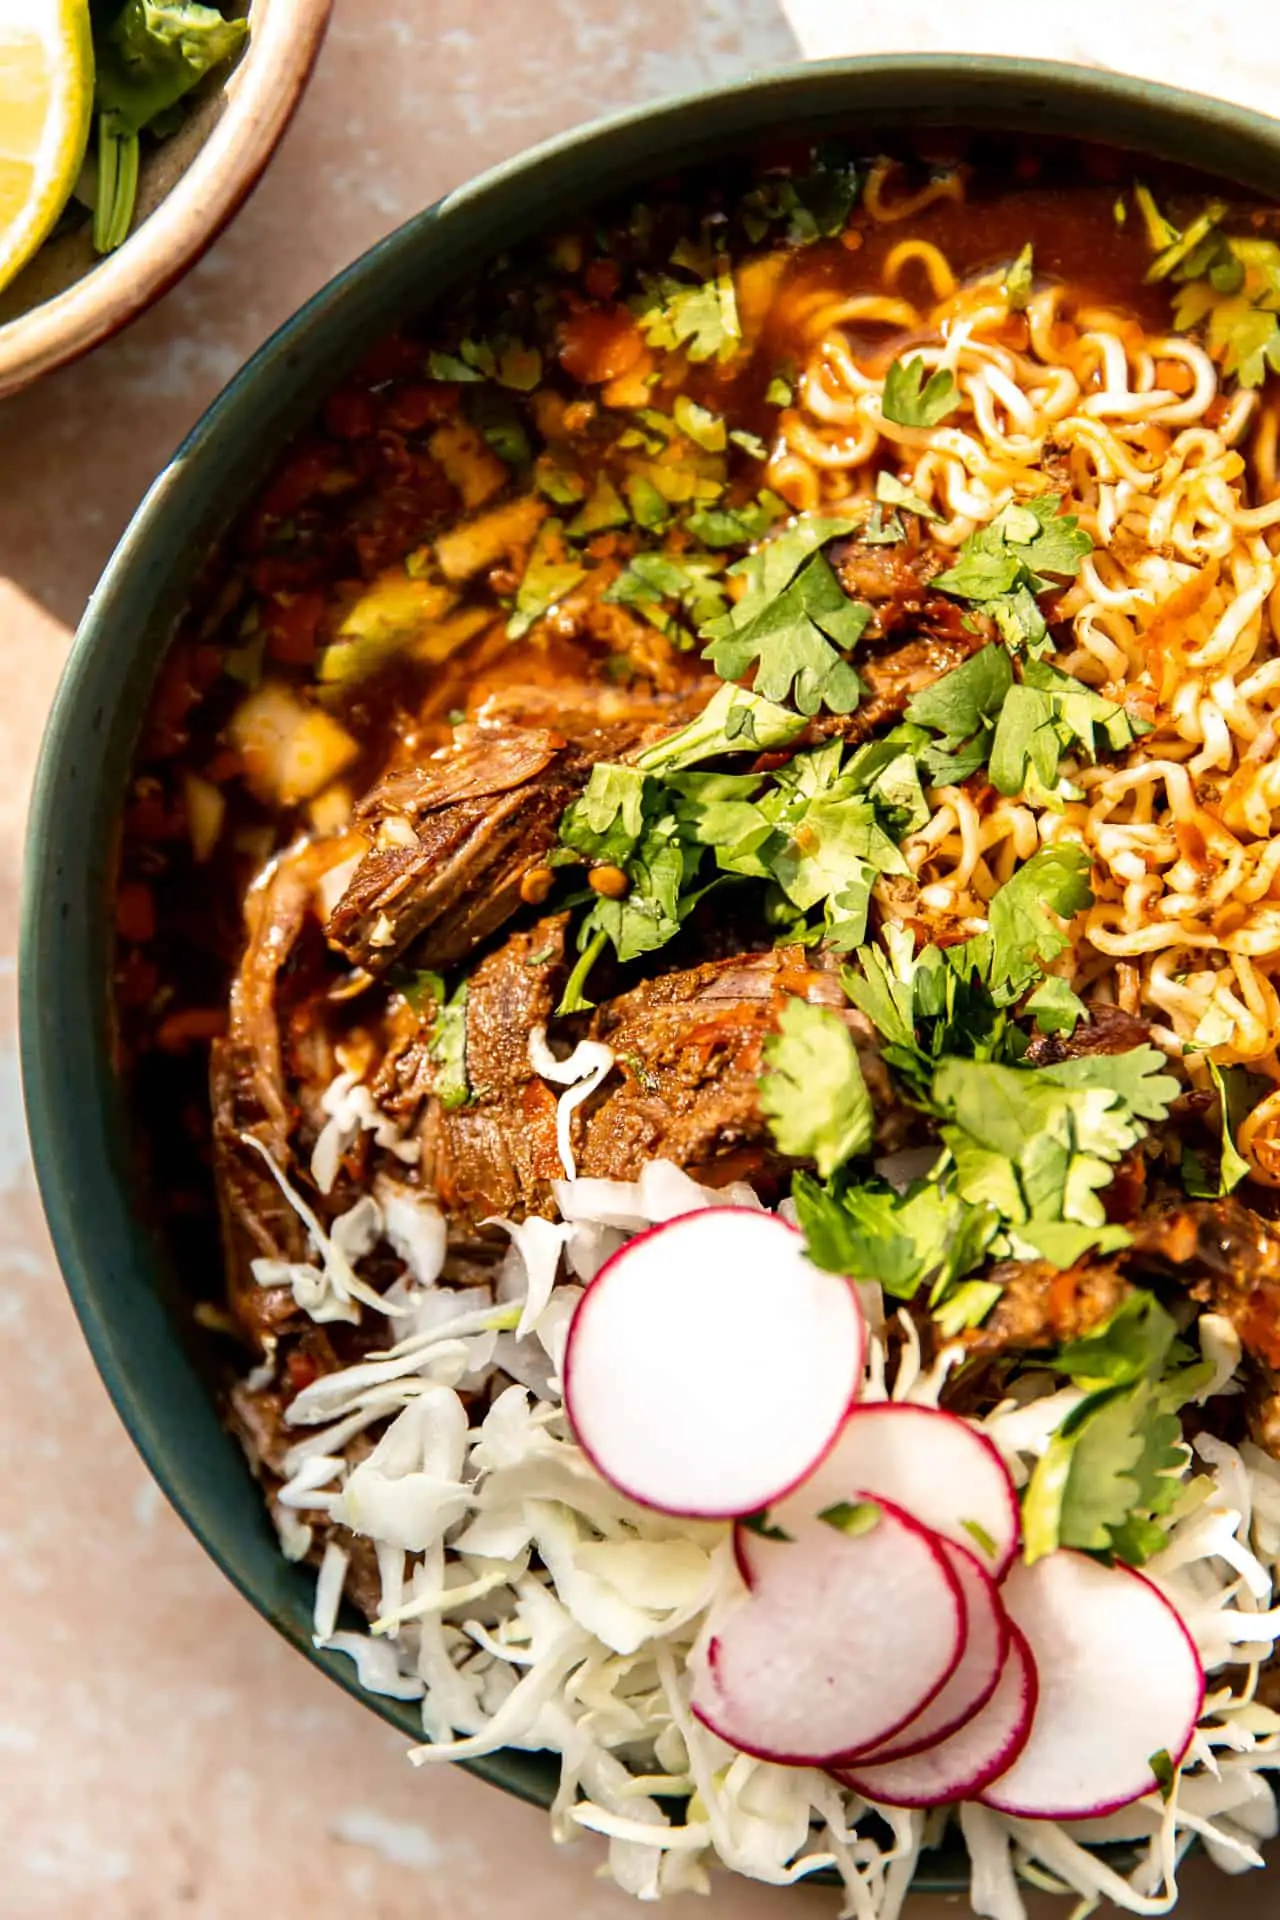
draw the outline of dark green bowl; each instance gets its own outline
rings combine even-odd
[[[158,1482],[221,1568],[288,1641],[355,1694],[351,1663],[311,1648],[312,1575],[284,1561],[237,1444],[222,1430],[164,1246],[140,1216],[131,1169],[130,1124],[109,1045],[110,892],[119,816],[142,714],[164,650],[203,553],[248,501],[284,445],[329,389],[379,335],[476,271],[493,252],[602,196],[763,136],[952,125],[1088,137],[1216,172],[1280,199],[1280,124],[1237,108],[1129,79],[1058,65],[961,56],[880,57],[791,69],[629,113],[562,138],[498,168],[414,218],[331,283],[265,345],[217,400],[150,489],[90,602],[55,702],[36,778],[27,851],[21,943],[21,1048],[27,1114],[41,1192],[62,1269],[98,1368],[131,1435]],[[528,1800],[548,1804],[556,1772],[549,1758],[511,1751],[474,1763],[477,1774]],[[938,1853],[917,1885],[954,1891],[966,1882],[958,1858]],[[412,1707],[358,1695],[408,1736],[420,1733]]]

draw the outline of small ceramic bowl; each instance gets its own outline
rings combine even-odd
[[[216,71],[191,97],[184,123],[169,140],[144,146],[133,232],[118,250],[104,258],[93,251],[90,221],[47,242],[22,272],[0,295],[0,398],[19,389],[46,372],[77,357],[130,323],[191,268],[240,208],[261,175],[292,118],[317,58],[333,0],[253,0],[231,10],[248,16],[252,32],[231,72]]]
[[[24,1095],[37,1173],[58,1258],[100,1372],[137,1446],[178,1511],[239,1589],[306,1658],[358,1695],[350,1661],[311,1642],[314,1571],[286,1562],[238,1445],[220,1423],[176,1263],[153,1224],[133,1159],[133,1120],[115,1063],[110,986],[113,887],[118,827],[141,722],[178,614],[212,545],[246,506],[295,433],[378,337],[476,275],[496,252],[585,206],[670,171],[786,134],[869,136],[888,125],[901,140],[932,127],[984,128],[1093,138],[1161,159],[1189,163],[1280,199],[1280,122],[1222,103],[1108,73],[982,55],[862,58],[758,76],[699,95],[656,104],[572,133],[508,162],[417,215],[322,290],[255,355],[203,418],[149,491],[90,602],[51,715],[33,793],[23,890],[21,1031]],[[558,1767],[547,1754],[505,1750],[470,1763],[472,1770],[515,1795],[548,1806]],[[968,1882],[961,1848],[927,1854],[915,1888],[960,1892]],[[421,1737],[418,1708],[365,1693],[362,1700],[411,1739]]]

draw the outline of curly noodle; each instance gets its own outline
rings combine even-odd
[[[1072,840],[1091,854],[1094,903],[1078,920],[1067,977],[1086,999],[1139,1012],[1197,1082],[1207,1085],[1207,1063],[1245,1063],[1278,1083],[1242,1126],[1239,1143],[1259,1178],[1280,1186],[1280,874],[1280,420],[1275,402],[1248,392],[1224,393],[1208,352],[1184,335],[1146,332],[1131,316],[1102,307],[1073,308],[1062,286],[1038,291],[1018,315],[997,276],[962,285],[937,246],[911,238],[888,250],[879,293],[815,302],[808,316],[809,353],[795,406],[784,413],[767,480],[798,507],[844,512],[872,495],[878,470],[888,464],[939,515],[930,536],[951,550],[1013,502],[1047,490],[1062,494],[1095,546],[1056,608],[1057,665],[1116,700],[1151,728],[1134,746],[1096,766],[1064,762],[1065,787],[1044,804],[997,795],[979,778],[931,793],[932,818],[904,849],[918,887],[911,910],[953,930],[983,924],[990,896],[1039,845]],[[900,426],[883,415],[884,372],[893,352],[881,329],[905,336],[927,375],[944,368],[956,381],[958,407],[937,427]],[[877,221],[895,222],[950,191],[945,179],[895,201],[887,169],[867,182],[867,207]],[[902,917],[902,898],[882,889],[881,914]]]

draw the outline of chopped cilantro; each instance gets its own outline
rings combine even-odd
[[[939,368],[925,381],[923,359],[918,355],[907,361],[895,360],[886,373],[882,398],[882,410],[885,420],[909,428],[933,428],[957,409],[959,401],[955,378],[949,370]]]
[[[702,713],[684,727],[640,752],[634,765],[648,773],[674,772],[727,752],[781,747],[790,743],[803,728],[803,719],[747,689],[727,684],[719,688]]]
[[[1167,1803],[1172,1798],[1176,1777],[1176,1770],[1169,1752],[1163,1748],[1148,1757],[1148,1764],[1155,1780],[1163,1802]]]
[[[600,472],[589,495],[573,519],[567,523],[565,530],[571,539],[588,538],[598,533],[626,525],[629,517],[627,507],[606,474]]]
[[[956,1339],[962,1332],[983,1322],[1001,1296],[1003,1288],[999,1282],[972,1279],[964,1281],[947,1291],[933,1307],[933,1318],[943,1338],[949,1340]]]
[[[1240,1122],[1257,1102],[1262,1090],[1268,1083],[1240,1068],[1225,1068],[1210,1060],[1207,1066],[1219,1098],[1221,1139],[1219,1194],[1225,1195],[1233,1191],[1250,1173],[1249,1165],[1236,1147],[1235,1132]]]
[[[764,1539],[782,1542],[791,1542],[794,1538],[782,1528],[770,1522],[767,1508],[754,1513],[739,1516],[737,1523],[746,1530]]]
[[[1074,577],[1093,544],[1074,516],[1061,512],[1062,497],[1046,493],[1006,507],[996,519],[970,536],[961,548],[956,566],[932,581],[939,589],[962,598],[984,601],[1009,591],[1020,580],[1039,593],[1050,583],[1042,576]]]
[[[1062,497],[1044,493],[1028,501],[1009,504],[993,522],[976,530],[963,544],[953,567],[935,577],[931,584],[939,591],[972,602],[994,619],[1007,645],[1035,654],[1045,651],[1050,643],[1047,628],[1034,597],[1050,589],[1054,578],[1074,578],[1093,544],[1074,516],[1061,513]]]
[[[426,1045],[435,1067],[433,1090],[445,1110],[454,1110],[466,1104],[471,1098],[466,1061],[466,1028],[468,987],[465,978],[449,996],[440,973],[418,972],[404,990],[404,997],[421,1013],[434,1008]]]
[[[982,1552],[992,1559],[998,1558],[999,1550],[996,1542],[982,1523],[970,1518],[963,1518],[960,1522],[963,1529],[974,1541]]]
[[[557,557],[564,552],[562,522],[549,518],[540,529],[516,595],[514,609],[506,628],[508,638],[519,639],[585,578],[585,570],[576,563],[568,563]]]
[[[1029,303],[1034,283],[1033,252],[1032,244],[1028,242],[1005,273],[1002,284],[1006,299],[1011,311],[1023,311]]]
[[[428,371],[432,379],[443,382],[471,383],[484,381],[485,375],[477,368],[457,355],[434,349],[428,356]]]
[[[1172,1348],[1177,1331],[1175,1323],[1150,1291],[1139,1290],[1128,1296],[1103,1324],[1087,1335],[1060,1348],[1052,1361],[1054,1368],[1091,1392],[1105,1385],[1126,1386],[1161,1372]]]
[[[876,497],[879,502],[909,511],[929,521],[937,521],[940,517],[932,507],[917,494],[909,489],[885,468],[878,473],[876,484]]]
[[[1174,1402],[1158,1384],[1145,1380],[1125,1389],[1108,1388],[1090,1395],[1068,1415],[1037,1464],[1023,1500],[1024,1550],[1029,1563],[1063,1545],[1139,1561],[1164,1544],[1163,1529],[1125,1530],[1134,1515],[1147,1523],[1168,1512],[1179,1494],[1186,1454]]]
[[[676,396],[673,406],[673,418],[686,437],[706,451],[722,451],[726,444],[726,428],[724,418],[699,405],[683,392]]]
[[[739,428],[730,430],[728,437],[729,441],[749,454],[752,458],[763,461],[768,458],[769,449],[765,442],[757,435],[747,430]]]
[[[760,1101],[779,1149],[791,1158],[814,1160],[823,1179],[838,1166],[871,1145],[874,1115],[854,1043],[845,1022],[833,1011],[793,997],[782,1010],[777,1031],[764,1043],[766,1070],[761,1080]]]
[[[1087,1010],[1084,1003],[1063,978],[1048,975],[1025,1002],[1024,1012],[1033,1018],[1039,1032],[1046,1035],[1060,1033],[1071,1034],[1080,1020],[1085,1017]]]
[[[1148,271],[1148,280],[1168,280],[1179,289],[1174,296],[1174,322],[1182,332],[1203,325],[1210,354],[1245,387],[1257,387],[1269,371],[1280,371],[1280,244],[1255,236],[1229,236],[1220,229],[1228,209],[1215,200],[1180,233],[1159,215],[1150,201],[1149,238],[1159,250]]]
[[[721,261],[713,275],[695,286],[666,275],[647,278],[638,311],[639,323],[649,345],[672,352],[684,346],[691,361],[728,360],[737,351],[742,338],[732,276],[727,262]]]
[[[624,481],[624,490],[633,516],[638,525],[648,530],[661,530],[670,519],[670,508],[665,498],[650,478],[641,474],[632,474]]]
[[[939,1062],[930,1093],[930,1104],[942,1118],[941,1135],[954,1163],[956,1192],[973,1204],[992,1204],[1008,1225],[1011,1245],[1021,1258],[1020,1242],[1057,1264],[1069,1265],[1091,1244],[1102,1248],[1127,1243],[1127,1232],[1107,1226],[1098,1191],[1110,1182],[1112,1167],[1144,1136],[1144,1120],[1163,1117],[1178,1091],[1178,1081],[1160,1073],[1164,1056],[1146,1046],[1117,1056],[1088,1056],[1053,1067],[1028,1068],[950,1057]],[[1088,1232],[1060,1231],[1061,1222]]]
[[[821,549],[832,539],[853,529],[852,520],[805,519],[729,569],[747,579],[748,590],[730,612],[703,625],[702,634],[709,642],[704,652],[724,680],[740,680],[755,667],[755,686],[767,699],[782,702],[790,698],[802,714],[813,715],[824,705],[833,712],[851,712],[861,696],[861,681],[837,649],[850,649],[859,641],[870,617],[870,608],[848,599]]]
[[[1132,720],[1123,707],[1041,660],[1026,661],[1021,684],[1011,689],[1000,710],[988,759],[991,782],[1001,792],[1013,796],[1025,790],[1041,801],[1054,789],[1061,752],[1077,747],[1090,762],[1097,757],[1098,733],[1112,751],[1120,751],[1149,729],[1147,722]]]
[[[1040,972],[1069,946],[1069,936],[1059,927],[1058,920],[1068,920],[1091,904],[1093,897],[1088,878],[1090,864],[1087,852],[1075,843],[1065,842],[1042,847],[999,888],[988,905],[988,931],[947,952],[948,962],[959,972],[975,971],[1001,1005],[1020,997]]]
[[[857,166],[834,148],[820,148],[809,171],[767,176],[743,197],[740,216],[748,238],[755,242],[764,239],[771,226],[785,222],[785,237],[792,245],[804,245],[842,232],[860,191],[861,177]]]
[[[994,1211],[984,1206],[970,1207],[931,1176],[900,1194],[882,1181],[870,1181],[836,1190],[800,1172],[793,1179],[793,1198],[811,1259],[820,1267],[878,1282],[893,1297],[910,1300],[927,1281],[941,1295],[981,1261],[999,1223]]]
[[[1139,1291],[1126,1298],[1105,1324],[1088,1337],[1061,1349],[1052,1363],[1086,1391],[1086,1397],[1067,1416],[1035,1469],[1023,1501],[1027,1559],[1033,1560],[1061,1545],[1105,1553],[1137,1565],[1166,1543],[1158,1518],[1168,1513],[1179,1495],[1186,1454],[1176,1409],[1203,1387],[1209,1370],[1204,1363],[1186,1365],[1173,1319],[1150,1292]]]
[[[726,605],[719,578],[725,565],[722,556],[642,551],[636,554],[603,596],[606,600],[631,606],[678,644],[692,645],[692,638],[664,603],[673,602],[677,613],[686,612],[696,625],[722,613]]]
[[[907,722],[940,734],[939,742],[921,753],[921,761],[934,785],[956,784],[986,763],[996,723],[1013,683],[1012,667],[1006,650],[990,644],[913,697],[904,711]]]
[[[787,514],[788,507],[777,495],[766,489],[760,492],[755,502],[738,508],[714,507],[696,508],[686,516],[683,523],[688,532],[706,547],[718,549],[749,545],[763,537],[773,523]]]
[[[882,1510],[879,1504],[870,1499],[856,1502],[838,1502],[820,1511],[817,1515],[817,1519],[851,1538],[861,1537],[873,1530],[879,1523],[882,1517]]]

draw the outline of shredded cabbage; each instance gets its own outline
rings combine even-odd
[[[705,1889],[714,1862],[775,1886],[834,1868],[854,1920],[896,1920],[925,1844],[937,1844],[948,1815],[876,1809],[817,1769],[782,1767],[734,1751],[690,1714],[691,1664],[708,1619],[741,1592],[727,1524],[683,1520],[636,1506],[600,1477],[574,1442],[561,1402],[559,1372],[579,1287],[630,1233],[701,1206],[761,1204],[750,1188],[714,1192],[668,1163],[650,1163],[634,1183],[570,1178],[555,1185],[560,1220],[500,1221],[511,1242],[494,1289],[452,1286],[433,1221],[416,1240],[380,1187],[377,1228],[408,1263],[387,1299],[403,1337],[353,1366],[316,1380],[294,1398],[286,1418],[298,1433],[274,1507],[285,1551],[307,1552],[314,1527],[338,1523],[377,1548],[382,1613],[369,1633],[336,1625],[349,1556],[331,1539],[317,1578],[315,1639],[351,1657],[363,1687],[422,1703],[424,1741],[410,1756],[419,1766],[475,1757],[509,1745],[558,1753],[562,1775],[550,1819],[557,1839],[602,1835],[615,1881],[643,1899]],[[1026,1920],[1023,1885],[1054,1886],[1140,1914],[1166,1913],[1176,1896],[1176,1866],[1194,1838],[1229,1873],[1255,1866],[1278,1821],[1266,1773],[1280,1766],[1280,1718],[1252,1699],[1258,1666],[1280,1634],[1280,1462],[1201,1434],[1189,1451],[1166,1548],[1145,1569],[1185,1618],[1208,1672],[1246,1669],[1247,1685],[1214,1690],[1167,1804],[1155,1795],[1106,1820],[1060,1826],[965,1805],[955,1813],[972,1862],[971,1906],[991,1920]],[[946,1346],[926,1369],[911,1315],[897,1313],[891,1347],[878,1288],[863,1290],[871,1333],[863,1397],[935,1405],[961,1349]],[[1021,1486],[1081,1394],[1045,1373],[979,1422]],[[1216,1326],[1201,1333],[1219,1391],[1234,1391],[1231,1340]],[[578,1051],[549,1074],[577,1093],[601,1068]],[[1094,1848],[1116,1837],[1139,1843],[1138,1865],[1121,1875]],[[352,1439],[381,1422],[379,1439],[345,1455]],[[342,1295],[331,1278],[317,1317]],[[330,1271],[324,1236],[312,1239]]]

